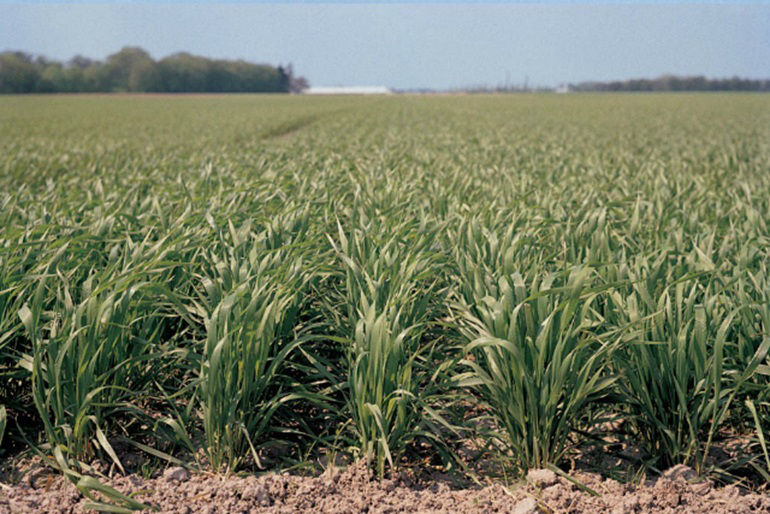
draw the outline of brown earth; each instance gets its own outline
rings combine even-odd
[[[159,477],[147,480],[135,475],[116,477],[107,483],[125,494],[135,492],[135,498],[165,513],[227,513],[254,512],[277,513],[303,512],[342,513],[449,512],[453,513],[506,512],[521,514],[548,513],[635,513],[640,512],[721,514],[726,513],[770,512],[770,495],[744,492],[736,486],[716,487],[709,481],[697,479],[691,469],[681,466],[673,468],[658,479],[636,486],[602,478],[595,474],[576,472],[573,477],[600,495],[594,496],[581,490],[574,484],[548,470],[530,471],[527,482],[507,488],[497,484],[484,487],[453,489],[448,481],[439,478],[428,484],[417,484],[407,478],[376,481],[364,465],[354,464],[344,471],[329,469],[318,478],[276,474],[258,476],[227,476],[208,474],[191,474],[183,468],[169,468]],[[16,485],[0,482],[0,513],[46,512],[57,513],[84,513],[86,501],[66,479],[44,468],[30,470]]]

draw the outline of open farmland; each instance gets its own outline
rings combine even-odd
[[[197,471],[291,471],[312,475],[361,457],[380,478],[439,472],[464,480],[513,484],[530,470],[551,467],[578,477],[590,472],[637,484],[681,463],[695,470],[694,484],[735,482],[748,489],[765,492],[770,478],[770,273],[770,96],[745,94],[553,95],[310,98],[263,96],[85,96],[0,98],[0,406],[1,457],[9,462],[34,454],[44,456],[97,505],[102,500],[128,509],[141,506],[127,481],[112,489],[100,484],[125,473],[149,477],[171,465]],[[542,509],[569,509],[533,489]],[[266,492],[253,505],[277,508],[281,502]],[[6,483],[18,488],[20,471],[8,470]],[[754,495],[755,508],[770,508],[770,500]]]

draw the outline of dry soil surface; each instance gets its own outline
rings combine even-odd
[[[723,513],[770,512],[770,495],[745,492],[735,486],[715,487],[708,481],[698,481],[691,469],[680,466],[673,468],[659,478],[639,486],[623,484],[588,473],[578,473],[573,477],[600,494],[595,496],[580,490],[572,483],[547,470],[530,471],[527,482],[507,489],[499,485],[476,488],[453,489],[441,479],[427,486],[411,484],[404,480],[374,480],[364,465],[354,464],[344,471],[329,470],[319,477],[292,476],[287,474],[243,477],[188,473],[184,468],[170,468],[161,476],[148,480],[132,475],[112,479],[109,484],[124,493],[140,491],[136,498],[164,513],[231,513],[250,512],[283,513],[295,512],[342,513],[449,512],[453,513],[506,512],[521,514],[548,513],[589,513],[684,512],[718,514]],[[14,485],[0,482],[0,512],[24,513],[29,512],[72,513],[85,512],[86,501],[68,481],[41,468],[25,475],[24,479]]]

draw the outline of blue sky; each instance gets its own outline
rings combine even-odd
[[[313,85],[384,85],[400,88],[450,88],[481,84],[523,83],[551,86],[565,82],[651,77],[668,74],[770,78],[770,2],[708,3],[632,2],[609,3],[547,2],[533,5],[514,2],[376,3],[352,2],[327,4],[315,2],[213,4],[204,2],[12,3],[0,0],[0,49],[18,49],[64,60],[78,54],[100,59],[126,45],[141,45],[157,58],[182,50],[211,57],[240,58],[256,62],[293,63],[296,72],[307,77]]]

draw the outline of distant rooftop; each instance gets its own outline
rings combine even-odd
[[[388,94],[392,94],[392,91],[388,87],[382,86],[334,86],[330,87],[312,87],[302,92],[305,94],[316,95],[365,95]]]

